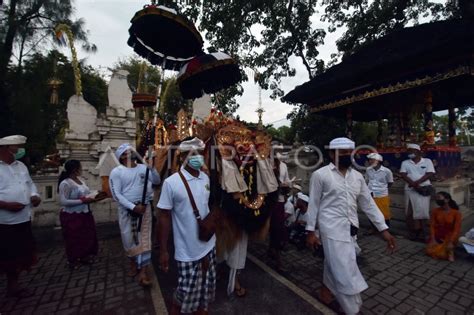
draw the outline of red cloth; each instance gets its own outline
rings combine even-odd
[[[97,255],[98,251],[98,244],[95,221],[91,212],[85,213],[69,213],[62,211],[60,213],[60,220],[62,228],[64,241],[65,243],[66,255],[69,262],[76,262],[81,259]]]
[[[31,222],[29,221],[24,223],[9,225],[0,224],[0,273],[4,273],[19,272],[25,270],[30,270],[32,266],[37,263],[36,247],[34,237],[31,228]]]

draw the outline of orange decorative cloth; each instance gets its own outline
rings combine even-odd
[[[385,221],[386,220],[390,220],[391,218],[390,201],[390,197],[388,196],[384,196],[382,197],[375,197],[373,198],[377,206],[380,210],[384,216]]]

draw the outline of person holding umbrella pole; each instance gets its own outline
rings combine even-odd
[[[152,208],[153,194],[152,185],[159,185],[161,181],[159,173],[150,165],[136,163],[140,158],[133,147],[127,143],[122,145],[116,150],[115,155],[120,164],[112,170],[110,177],[110,185],[112,196],[118,203],[118,215],[122,241],[126,255],[130,258],[131,268],[128,275],[132,277],[138,275],[138,280],[139,284],[146,287],[151,285],[148,268],[151,263],[151,256],[152,244],[151,239],[152,225]]]

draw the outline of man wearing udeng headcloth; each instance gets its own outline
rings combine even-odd
[[[163,184],[159,201],[157,206],[159,210],[160,256],[160,268],[167,273],[169,264],[168,241],[169,233],[172,225],[175,253],[175,257],[178,267],[178,286],[175,292],[170,314],[190,313],[207,314],[210,302],[214,301],[216,281],[216,238],[214,234],[207,240],[200,240],[198,220],[204,220],[210,213],[209,205],[210,189],[209,177],[201,170],[204,165],[204,158],[202,154],[205,147],[204,142],[198,138],[182,141],[179,148],[182,165],[179,171],[166,179]]]
[[[389,251],[393,251],[395,247],[395,240],[389,232],[383,216],[373,199],[361,173],[353,169],[351,155],[355,147],[354,142],[347,138],[336,138],[329,143],[329,153],[332,163],[313,172],[310,182],[308,210],[308,219],[306,227],[308,231],[307,242],[310,247],[316,247],[322,244],[325,256],[324,263],[323,285],[319,298],[324,303],[329,304],[335,296],[345,314],[358,314],[363,303],[359,293],[369,288],[357,266],[355,240],[359,225],[357,209],[362,209],[387,242]],[[319,228],[320,238],[314,233],[315,227]]]
[[[7,277],[7,296],[18,297],[25,297],[32,294],[25,289],[20,289],[18,279],[21,271],[28,270],[36,263],[37,259],[35,251],[35,243],[31,228],[31,208],[39,205],[41,200],[27,168],[22,162],[17,160],[22,158],[25,154],[24,146],[27,138],[20,135],[14,135],[5,137],[0,139],[0,274],[5,273]]]
[[[110,175],[110,186],[113,198],[119,203],[118,211],[118,215],[123,245],[127,255],[130,259],[131,265],[129,276],[135,276],[138,272],[138,281],[141,286],[151,286],[148,267],[151,263],[151,250],[152,210],[153,192],[152,185],[160,185],[160,177],[158,173],[154,168],[150,168],[148,182],[145,182],[147,166],[136,162],[138,157],[136,151],[130,144],[126,143],[121,145],[116,151],[115,155],[121,164],[114,168]],[[147,185],[145,204],[142,204],[142,198],[145,184]]]

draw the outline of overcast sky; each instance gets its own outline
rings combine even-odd
[[[150,1],[144,0],[76,0],[76,16],[85,18],[86,27],[90,32],[89,40],[98,46],[98,53],[90,54],[78,50],[79,59],[86,58],[87,63],[95,67],[101,66],[103,71],[112,66],[118,59],[134,55],[133,51],[127,44],[130,20],[137,11]],[[269,96],[272,92],[263,90],[262,95],[262,103],[265,110],[264,123],[274,123],[275,127],[290,123],[286,119],[286,115],[292,110],[292,106],[278,101],[271,100]],[[254,122],[258,121],[256,110],[258,106],[258,88],[252,81],[243,84],[244,94],[238,101],[240,105],[237,114],[246,121]],[[281,88],[287,93],[295,87],[307,81],[309,77],[299,58],[291,58],[290,63],[296,70],[296,76],[282,80]],[[336,51],[335,41],[341,34],[342,30],[334,34],[327,34],[326,43],[320,50],[321,56],[328,61],[330,54]],[[315,27],[323,27],[316,16],[313,20],[318,23]],[[70,57],[69,52],[63,47],[63,52]]]

